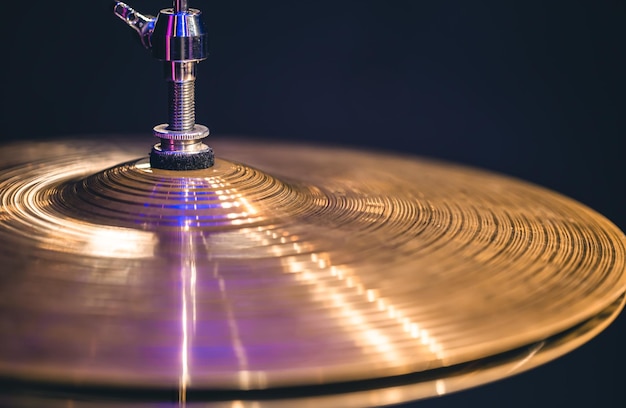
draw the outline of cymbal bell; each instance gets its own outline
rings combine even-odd
[[[383,405],[448,393],[512,375],[558,357],[597,335],[624,307],[626,237],[606,219],[579,203],[534,185],[479,170],[419,158],[344,149],[217,139],[215,165],[207,169],[181,172],[152,169],[141,144],[64,141],[17,144],[0,150],[0,188],[3,211],[0,217],[0,261],[4,266],[0,291],[1,335],[0,376],[18,390],[11,401],[33,402],[28,393],[54,390],[53,404],[75,398],[127,398],[146,402],[171,397],[228,407],[232,399],[256,407],[302,404]]]

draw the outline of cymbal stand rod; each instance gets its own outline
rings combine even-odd
[[[175,0],[174,5],[174,12],[177,13],[184,12],[188,11],[188,4],[187,0]]]

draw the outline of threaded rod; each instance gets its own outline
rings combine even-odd
[[[168,89],[169,93],[169,125],[167,129],[175,131],[188,131],[193,129],[195,124],[195,79],[182,82],[176,82],[170,81]]]

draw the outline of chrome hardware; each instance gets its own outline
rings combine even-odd
[[[150,160],[154,167],[169,169],[190,169],[185,165],[179,166],[180,162],[170,167],[169,161],[185,161],[185,155],[210,154],[210,160],[194,160],[193,168],[197,169],[197,163],[205,163],[201,166],[210,167],[213,163],[212,150],[200,141],[209,134],[208,127],[195,124],[195,84],[197,63],[208,58],[208,36],[201,19],[201,10],[189,8],[186,0],[174,0],[172,8],[161,10],[156,18],[139,13],[127,4],[117,1],[114,5],[114,13],[138,33],[144,46],[152,51],[153,56],[164,62],[164,75],[169,87],[168,123],[156,126],[152,133],[162,141],[152,149],[151,158],[155,155],[162,156],[156,160]]]

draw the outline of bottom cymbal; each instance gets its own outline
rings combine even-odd
[[[121,408],[142,408],[175,406],[223,408],[243,408],[332,407],[354,408],[389,405],[452,393],[518,374],[554,359],[581,345],[595,336],[614,320],[623,309],[626,298],[622,296],[601,313],[569,330],[536,343],[487,358],[437,370],[369,381],[286,389],[276,389],[259,392],[193,392],[183,404],[178,399],[178,390],[162,390],[150,392],[144,389],[126,390],[103,388],[83,389],[76,387],[61,388],[56,385],[8,381],[3,385],[14,391],[0,398],[2,404],[16,408],[45,406],[51,408],[71,407],[76,408],[97,408],[114,406]]]
[[[159,401],[201,401],[219,406],[241,400],[241,406],[383,405],[448,393],[512,375],[560,356],[595,336],[615,318],[624,305],[626,241],[621,231],[597,213],[572,200],[524,182],[470,168],[415,158],[333,148],[216,140],[216,165],[202,171],[176,172],[151,169],[142,147],[129,143],[60,141],[6,146],[0,153],[0,197],[4,209],[0,217],[0,261],[4,266],[0,291],[1,336],[0,377],[16,391],[8,398],[12,403],[37,404],[30,394],[43,395],[53,403],[88,400],[148,403]]]

